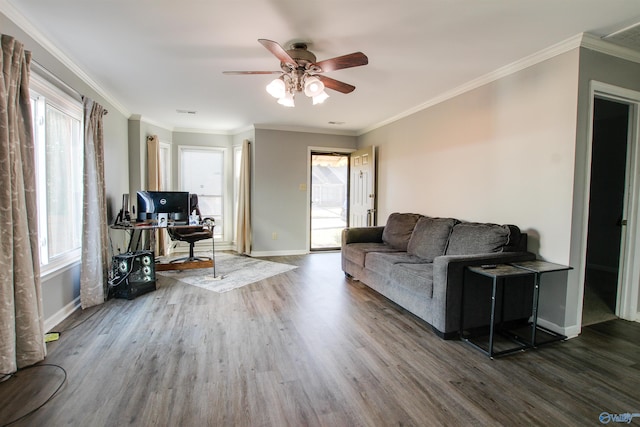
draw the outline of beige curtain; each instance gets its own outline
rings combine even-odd
[[[21,368],[43,360],[46,355],[44,335],[38,236],[34,143],[29,92],[29,76],[30,54],[21,43],[10,36],[1,35],[2,52],[0,58],[2,70],[0,77],[0,192],[0,295],[0,372],[12,373]]]
[[[80,281],[80,296],[82,309],[103,303],[106,298],[109,262],[108,255],[108,242],[107,207],[105,191],[104,164],[103,115],[107,113],[102,106],[88,98],[83,97],[85,130],[84,140],[83,211],[82,246]]]
[[[152,191],[156,191],[167,190],[162,188],[161,187],[161,176],[160,153],[160,143],[157,135],[152,135],[147,138],[148,171],[148,190]],[[157,237],[155,240],[155,246],[154,251],[157,256],[161,256],[165,255],[166,230],[150,231],[157,233]]]
[[[251,161],[250,150],[251,146],[248,140],[243,140],[242,150],[240,172],[238,202],[237,232],[236,241],[236,251],[240,254],[245,254],[250,255],[251,251],[251,195],[250,191],[251,185]]]

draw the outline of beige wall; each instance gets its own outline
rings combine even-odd
[[[578,87],[579,49],[575,49],[453,98],[361,136],[358,147],[373,145],[378,146],[378,201],[379,223],[383,224],[391,212],[415,212],[435,216],[455,217],[461,220],[515,224],[529,234],[529,249],[544,259],[563,264],[569,264],[570,251]],[[564,327],[567,292],[567,274],[560,274],[550,279],[542,296],[541,317],[552,325]]]
[[[568,263],[576,124],[578,53],[576,49],[412,115],[406,118],[363,135],[359,139],[359,146],[378,145],[378,205],[380,222],[384,223],[387,216],[394,211],[411,211],[438,216],[451,216],[464,220],[515,224],[531,234],[530,246],[544,258],[561,263]]]

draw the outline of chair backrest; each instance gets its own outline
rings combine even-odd
[[[195,210],[197,215],[199,216],[201,215],[198,204],[198,195],[193,193],[191,194],[190,195],[190,201],[189,216]]]

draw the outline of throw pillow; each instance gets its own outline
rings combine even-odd
[[[434,258],[438,256],[444,255],[448,239],[455,224],[456,220],[452,218],[435,218],[422,217],[418,221],[414,229],[408,244],[407,252],[429,262],[433,262]]]
[[[450,236],[448,246],[446,252],[447,255],[462,255],[484,253],[499,252],[503,250],[504,246],[508,244],[510,236],[510,226],[485,223],[461,223],[454,226]]]
[[[423,215],[408,213],[392,213],[389,217],[383,231],[382,238],[383,242],[393,247],[402,251],[406,251],[408,243],[414,228],[418,220]]]

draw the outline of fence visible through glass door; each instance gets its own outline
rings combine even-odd
[[[341,231],[347,226],[348,210],[348,154],[330,153],[311,153],[311,190],[310,194],[311,200],[311,250],[330,250],[340,248]]]

